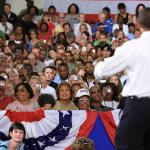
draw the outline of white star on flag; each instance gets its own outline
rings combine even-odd
[[[65,115],[69,115],[69,112],[67,111],[61,111],[63,114],[63,118]]]
[[[56,138],[54,136],[53,138],[49,138],[51,141],[56,142]]]
[[[70,127],[67,127],[63,126],[63,129],[66,130]]]
[[[41,148],[44,144],[44,142],[42,142],[38,141],[38,143],[40,146]]]

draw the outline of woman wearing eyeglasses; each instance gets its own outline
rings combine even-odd
[[[83,89],[79,89],[76,94],[76,98],[74,102],[79,109],[80,110],[90,110],[90,105],[91,99],[89,91],[87,89],[81,88]]]

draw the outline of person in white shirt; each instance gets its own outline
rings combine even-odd
[[[81,34],[80,33],[80,25],[82,24],[86,24],[87,26],[87,30],[89,33],[91,37],[92,35],[92,33],[91,26],[85,22],[85,14],[80,14],[79,18],[80,22],[79,23],[75,25],[74,29],[74,33],[77,38],[77,35]]]
[[[119,16],[116,24],[113,25],[113,30],[112,28],[114,34],[115,29],[118,29],[123,31],[126,37],[127,35],[128,37],[129,32],[128,25],[124,24],[124,20],[122,16]]]
[[[7,14],[3,12],[3,13],[0,18],[0,22],[1,20],[0,25],[0,30],[4,32],[5,34],[9,34],[13,29],[13,25],[12,24],[8,22],[8,18]]]
[[[99,62],[95,67],[94,73],[96,78],[100,79],[104,78],[121,71],[126,70],[128,75],[128,79],[123,89],[122,95],[125,97],[125,105],[121,119],[116,134],[115,144],[116,146],[116,150],[149,150],[150,148],[150,90],[150,50],[149,46],[150,40],[150,8],[146,8],[139,12],[138,21],[139,26],[142,33],[140,38],[133,40],[127,42],[120,47],[117,48],[115,53],[113,57],[108,58],[103,61],[105,62]]]
[[[113,110],[117,109],[117,108],[119,104],[119,102],[117,102],[118,98],[118,93],[117,89],[118,90],[116,85],[110,82],[108,82],[102,85],[102,91],[103,99],[102,104],[103,106],[111,108]]]
[[[45,75],[40,75],[41,89],[41,94],[51,94],[55,99],[56,101],[57,98],[55,89],[53,87],[49,86],[48,85]]]

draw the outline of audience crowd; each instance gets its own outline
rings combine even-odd
[[[133,40],[140,37],[141,34],[139,29],[137,20],[138,14],[145,6],[144,4],[139,4],[135,9],[135,15],[128,14],[125,3],[118,3],[118,9],[119,13],[112,16],[111,11],[109,7],[105,7],[98,13],[98,22],[92,23],[86,21],[86,15],[80,12],[80,8],[74,3],[69,6],[66,14],[57,12],[56,6],[49,6],[48,10],[45,12],[34,5],[34,1],[30,0],[26,0],[27,4],[27,8],[23,10],[17,15],[11,11],[11,5],[7,3],[4,5],[3,12],[0,17],[0,110],[10,109],[14,111],[34,111],[39,109],[50,110],[81,110],[104,111],[108,111],[123,107],[122,103],[123,99],[121,93],[127,79],[126,70],[122,70],[121,72],[103,80],[95,80],[94,73],[94,65],[99,61],[114,55],[116,48],[120,46],[126,41]],[[76,147],[78,142],[76,142],[73,147]]]

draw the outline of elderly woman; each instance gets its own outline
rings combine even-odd
[[[27,83],[20,83],[16,86],[15,91],[16,100],[8,105],[6,109],[9,109],[13,111],[25,112],[34,111],[38,108],[37,107],[36,103],[31,100],[33,97],[34,96],[33,91],[29,84]]]
[[[74,102],[75,102],[76,106],[81,110],[90,110],[90,105],[91,99],[89,91],[87,89],[81,88],[83,89],[79,89],[76,94],[76,98]]]
[[[57,94],[58,100],[55,105],[53,109],[56,110],[76,110],[78,109],[74,104],[71,99],[71,90],[70,86],[68,82],[64,81],[65,82],[62,82],[59,86],[57,91],[58,95]]]

